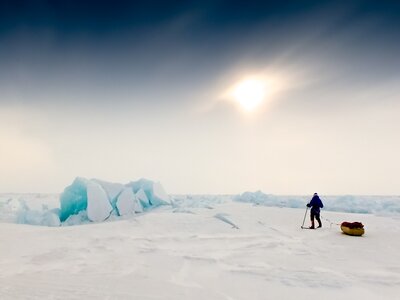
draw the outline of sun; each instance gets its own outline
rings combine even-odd
[[[266,82],[260,79],[254,78],[249,78],[241,81],[235,85],[232,91],[232,95],[235,101],[245,110],[250,112],[255,110],[264,100],[266,96],[267,89]]]

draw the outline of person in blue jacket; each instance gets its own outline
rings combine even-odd
[[[307,205],[307,207],[311,207],[311,211],[310,215],[311,219],[311,227],[308,228],[312,229],[315,229],[314,218],[318,221],[318,228],[322,227],[322,223],[320,219],[320,208],[323,208],[323,204],[317,193],[314,193],[314,194],[311,200]]]

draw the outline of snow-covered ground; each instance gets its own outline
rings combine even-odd
[[[316,230],[302,230],[300,226],[303,220],[305,209],[270,207],[234,201],[227,197],[187,197],[177,198],[174,206],[162,206],[148,212],[110,222],[75,226],[50,227],[15,224],[5,217],[13,211],[10,205],[4,204],[8,196],[3,196],[3,216],[0,225],[0,299],[246,299],[375,299],[398,299],[400,291],[400,218],[398,214],[383,216],[323,211],[323,228]],[[338,225],[329,223],[327,219],[334,223],[345,221],[359,221],[364,223],[366,234],[362,237],[353,237],[342,234]],[[28,197],[39,207],[48,200],[50,209],[53,197],[42,195],[38,197]]]

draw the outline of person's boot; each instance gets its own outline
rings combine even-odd
[[[317,228],[321,228],[322,227],[322,223],[321,220],[318,220],[318,222],[319,224]]]
[[[308,228],[311,229],[315,229],[314,220],[311,221],[312,225]]]

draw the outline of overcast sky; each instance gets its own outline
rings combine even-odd
[[[400,194],[400,148],[400,2],[396,1],[146,1],[144,5],[130,1],[0,1],[0,192],[60,192],[77,176],[124,182],[143,177],[160,181],[169,193],[240,193],[248,190],[279,194]],[[259,75],[273,83],[274,89],[252,113],[241,109],[226,92],[244,79]]]

